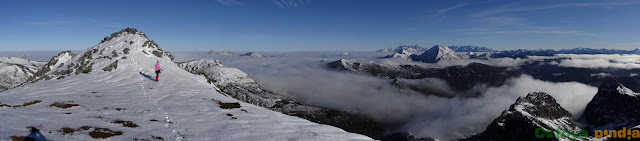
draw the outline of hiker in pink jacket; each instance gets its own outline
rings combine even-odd
[[[157,78],[159,78],[159,74],[160,74],[162,70],[160,66],[159,61],[157,61],[157,63],[155,65],[156,81],[160,80]]]

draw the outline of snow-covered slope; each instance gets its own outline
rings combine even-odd
[[[412,56],[413,61],[419,61],[429,63],[435,63],[441,60],[456,59],[463,59],[464,57],[457,54],[452,50],[449,48],[445,46],[436,45],[428,50],[421,54],[416,56]]]
[[[0,57],[0,92],[11,88],[21,84],[25,82],[37,72],[46,62],[33,61],[21,58],[13,57]]]
[[[553,138],[546,138],[540,139],[535,136],[534,131],[538,128],[542,128],[546,131],[553,131],[557,130],[566,131],[578,131],[582,130],[571,120],[572,115],[558,104],[553,97],[543,92],[536,92],[530,93],[527,96],[518,98],[516,102],[512,105],[490,124],[484,132],[464,140],[514,140],[572,140],[569,138],[563,138],[559,139]],[[589,140],[579,138],[576,140]]]
[[[0,126],[0,140],[8,139],[12,136],[27,136],[31,127],[35,127],[47,140],[91,140],[105,138],[112,140],[151,140],[161,138],[165,140],[330,140],[371,139],[363,135],[353,134],[332,126],[318,124],[299,118],[286,115],[247,103],[235,99],[215,91],[216,87],[208,83],[204,77],[192,74],[179,67],[163,52],[141,32],[128,29],[91,48],[82,55],[78,55],[65,62],[64,66],[47,71],[41,78],[47,76],[54,78],[67,77],[63,79],[42,80],[0,93]],[[150,79],[154,76],[153,65],[159,61],[164,71],[160,75],[159,83]],[[55,74],[60,71],[70,71],[69,73]],[[85,67],[75,67],[79,64]]]

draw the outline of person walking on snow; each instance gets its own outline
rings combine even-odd
[[[159,74],[160,74],[162,70],[160,66],[159,61],[157,61],[157,63],[155,65],[156,81],[160,80],[157,78],[159,78]]]

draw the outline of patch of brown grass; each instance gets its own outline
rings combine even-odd
[[[121,131],[114,131],[110,129],[106,128],[96,128],[88,134],[95,139],[105,139],[114,136],[118,136],[123,134],[123,132]]]
[[[31,141],[36,139],[30,138],[32,137],[22,136],[11,136],[9,137],[13,140],[11,141]]]
[[[35,100],[31,102],[27,102],[23,103],[22,107],[23,106],[24,107],[35,104],[42,102],[43,101],[37,100]]]
[[[113,121],[110,123],[122,124],[124,128],[125,127],[134,128],[138,127],[138,125],[130,121],[126,121],[118,119]]]
[[[153,136],[151,136],[151,139],[143,138],[142,139],[136,138],[132,139],[135,141],[163,141],[165,140],[161,137]]]
[[[52,107],[57,107],[65,109],[70,108],[75,106],[79,106],[79,104],[73,104],[71,100],[70,102],[72,103],[55,102],[49,106]]]
[[[228,109],[241,108],[241,105],[237,102],[228,103],[226,102],[218,102],[219,106],[220,105],[219,107],[223,109]]]
[[[42,102],[43,101],[37,100],[33,100],[35,101],[27,102],[26,102],[21,105],[15,105],[11,106],[13,105],[4,104],[0,104],[0,107],[9,107],[16,108],[20,108],[35,104]]]
[[[60,133],[62,133],[62,135],[72,134],[78,130],[72,128],[66,127],[64,127],[59,130],[57,131]]]

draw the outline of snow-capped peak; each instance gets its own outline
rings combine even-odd
[[[99,71],[114,71],[123,66],[117,64],[127,63],[131,64],[130,58],[148,58],[151,62],[155,63],[155,61],[169,62],[173,62],[173,56],[168,52],[163,51],[153,40],[149,40],[144,33],[132,28],[127,28],[117,32],[113,33],[109,36],[105,37],[99,44],[87,49],[83,54],[75,55],[68,51],[63,52],[52,58],[50,62],[37,72],[33,80],[39,80],[43,79],[47,80],[52,79],[62,79],[66,76],[84,74]]]
[[[436,63],[436,62],[441,60],[456,59],[460,59],[464,58],[454,53],[456,52],[445,46],[437,45],[436,45],[423,53],[417,56],[413,56],[412,59],[415,61],[419,61],[429,63]]]
[[[401,47],[397,48],[396,48],[395,52],[393,54],[383,57],[380,58],[401,58],[409,61],[413,61],[411,57],[413,54],[407,50],[403,48],[399,48]]]

